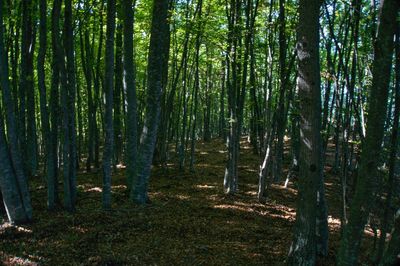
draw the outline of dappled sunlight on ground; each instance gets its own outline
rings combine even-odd
[[[0,227],[0,261],[6,264],[31,265],[69,265],[73,264],[94,265],[202,265],[284,265],[291,240],[294,221],[297,191],[294,184],[290,181],[288,188],[284,188],[282,183],[271,185],[268,191],[268,198],[265,204],[259,203],[257,199],[259,163],[262,159],[253,154],[247,142],[242,140],[239,171],[239,186],[237,195],[232,196],[223,194],[223,180],[226,158],[224,142],[215,140],[210,143],[199,142],[196,146],[196,166],[194,174],[188,170],[180,172],[172,157],[166,168],[153,167],[149,190],[150,204],[142,207],[129,203],[124,169],[119,169],[114,173],[112,181],[112,211],[101,211],[102,173],[85,173],[78,176],[78,188],[77,209],[73,215],[60,210],[53,212],[46,212],[46,192],[40,179],[33,180],[32,191],[35,222],[20,228],[6,224]],[[340,206],[339,197],[332,195],[340,190],[339,182],[331,175],[327,175],[327,189],[329,220],[331,246],[328,257],[320,265],[334,265],[340,234]],[[62,193],[62,183],[59,188]]]

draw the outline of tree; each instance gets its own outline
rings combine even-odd
[[[390,151],[388,161],[388,188],[386,200],[386,204],[382,218],[381,235],[379,240],[379,244],[377,252],[377,262],[381,261],[386,241],[386,237],[388,230],[389,232],[390,217],[393,216],[394,202],[395,197],[396,193],[396,162],[398,165],[399,151],[399,131],[400,103],[400,24],[398,21],[396,26],[395,49],[395,88],[394,86],[395,102],[394,113],[390,144]]]
[[[74,104],[72,103],[71,92],[71,85],[68,81],[67,70],[65,59],[65,55],[60,36],[60,29],[59,20],[61,11],[62,1],[60,0],[53,1],[52,20],[52,42],[54,57],[54,63],[57,67],[52,70],[58,73],[53,73],[53,79],[59,77],[61,86],[60,87],[61,116],[62,132],[62,155],[64,199],[64,205],[65,209],[71,212],[75,209],[75,196],[76,191],[75,182],[75,171],[76,173],[75,164],[75,156],[73,156],[72,143],[72,134],[74,134],[74,126],[75,121],[70,118],[75,116],[73,114]],[[72,13],[71,6],[66,5],[67,10],[65,24],[69,24],[72,23],[71,19]],[[66,25],[66,29],[69,33],[71,38],[72,25]],[[70,44],[67,36],[64,37],[64,44],[69,43]],[[69,52],[69,57],[71,57],[71,52]],[[57,85],[53,84],[54,88]],[[70,69],[72,63],[70,63]]]
[[[2,115],[0,115],[0,180],[0,186],[2,198],[6,211],[10,223],[15,224],[19,224],[28,221],[28,219],[24,208],[23,203],[18,191],[18,187],[9,155],[8,149],[8,145],[6,141]]]
[[[41,0],[39,3],[40,18],[39,37],[39,50],[37,60],[38,80],[38,84],[40,96],[40,109],[42,129],[42,137],[45,143],[46,159],[46,172],[48,204],[48,209],[52,210],[55,206],[57,198],[56,193],[56,187],[57,183],[56,176],[57,171],[56,168],[55,157],[53,145],[54,140],[50,130],[50,124],[47,103],[47,98],[45,76],[45,70],[44,66],[45,62],[47,43],[47,3],[45,0]]]
[[[4,44],[3,9],[3,0],[0,4],[0,86],[2,91],[3,105],[6,109],[7,123],[7,132],[10,145],[7,144],[5,135],[3,113],[1,109],[0,114],[0,184],[1,192],[10,223],[23,223],[32,220],[32,209],[26,177],[23,171],[20,152],[17,143],[16,123],[15,119],[13,101],[12,103],[10,89],[7,56]]]
[[[111,209],[111,171],[113,151],[114,136],[113,121],[113,100],[114,78],[114,46],[115,22],[116,4],[114,0],[108,0],[107,5],[107,24],[106,49],[105,72],[105,92],[106,96],[105,117],[105,144],[103,156],[103,209]]]
[[[68,119],[67,121],[68,125],[68,145],[69,143],[68,151],[70,163],[69,164],[69,181],[64,185],[69,184],[69,196],[71,198],[66,200],[71,202],[71,207],[67,206],[67,209],[73,210],[76,199],[76,175],[78,158],[77,153],[77,140],[76,125],[75,105],[76,93],[76,78],[75,55],[73,25],[74,21],[73,20],[72,0],[65,0],[64,11],[64,29],[63,40],[66,62],[66,73],[67,85],[66,89],[67,99],[66,105],[68,114],[67,113]]]
[[[320,78],[319,41],[319,21],[320,1],[316,0],[301,0],[299,3],[299,22],[297,32],[297,42],[296,46],[298,61],[298,75],[297,80],[300,116],[300,151],[298,193],[296,216],[296,220],[294,228],[294,238],[290,248],[288,261],[290,265],[314,265],[316,258],[316,223],[317,191],[318,183],[322,176],[321,143],[321,137],[320,133],[321,123],[321,101]]]
[[[147,90],[146,111],[143,129],[140,140],[140,144],[138,149],[137,166],[136,174],[133,180],[130,196],[131,200],[139,204],[145,204],[148,200],[147,192],[148,188],[148,183],[155,146],[160,113],[160,99],[163,88],[163,75],[169,59],[165,58],[167,52],[164,46],[170,46],[167,42],[169,33],[169,28],[167,20],[169,3],[165,0],[154,0],[153,5],[150,43],[148,59],[147,74]]]
[[[238,106],[243,97],[239,79],[240,75],[240,66],[239,62],[240,54],[239,46],[240,42],[240,19],[241,5],[240,1],[232,0],[227,8],[228,23],[229,27],[228,38],[228,46],[227,50],[228,54],[228,79],[227,83],[228,97],[229,123],[228,140],[227,138],[228,146],[228,160],[225,168],[224,181],[224,191],[228,194],[236,194],[238,183],[238,162],[240,139],[239,132],[240,134],[240,122]]]
[[[134,60],[133,47],[133,25],[134,21],[132,5],[132,0],[124,0],[122,4],[123,20],[123,53],[124,61],[123,59],[124,75],[123,80],[124,90],[127,94],[127,120],[126,127],[127,125],[126,133],[127,143],[126,150],[127,172],[128,187],[132,188],[132,181],[135,175],[137,155],[137,139],[138,141],[137,132],[137,107],[136,84]]]
[[[198,102],[199,102],[198,98],[200,87],[199,61],[200,53],[201,37],[202,33],[201,31],[201,27],[199,27],[196,37],[195,52],[195,65],[194,96],[193,100],[194,104],[193,119],[191,133],[191,148],[190,167],[190,171],[194,171],[195,152],[196,130],[198,106]],[[197,17],[199,21],[201,21],[202,13],[202,7],[203,3],[202,0],[199,0],[197,4],[196,11]]]
[[[393,46],[393,39],[395,31],[396,19],[399,8],[399,2],[394,0],[385,0],[381,2],[380,21],[378,28],[377,35],[372,73],[372,83],[368,100],[368,108],[367,127],[366,134],[362,149],[361,162],[358,173],[355,194],[350,207],[348,223],[345,227],[343,236],[341,242],[338,257],[338,265],[356,265],[358,260],[359,250],[364,229],[371,207],[370,203],[375,190],[374,181],[377,175],[378,158],[380,158],[384,129],[384,123],[386,115],[386,104],[381,104],[387,102],[388,98],[388,88],[392,64]]]
[[[396,262],[397,264],[399,259],[398,256],[400,249],[400,210],[398,210],[395,216],[394,225],[394,226],[391,239],[385,252],[381,263],[379,264],[382,265],[388,266],[391,265],[396,265]]]
[[[276,156],[276,164],[274,174],[274,181],[280,181],[282,178],[282,164],[283,156],[284,144],[283,140],[285,132],[287,118],[285,116],[285,97],[287,88],[286,75],[286,48],[285,17],[285,0],[280,0],[279,3],[279,74],[280,86],[278,103],[277,116],[277,133]]]
[[[22,0],[22,33],[21,54],[22,52],[21,61],[21,69],[19,89],[20,91],[20,123],[19,128],[21,137],[20,140],[22,144],[24,153],[25,164],[27,173],[31,176],[35,176],[36,174],[38,162],[37,157],[38,152],[37,149],[37,139],[35,113],[34,77],[33,68],[35,37],[34,23],[32,21],[32,16],[34,12],[32,0]]]

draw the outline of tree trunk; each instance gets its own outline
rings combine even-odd
[[[3,121],[3,117],[0,112],[0,185],[2,198],[1,200],[4,204],[8,219],[11,224],[19,224],[28,221],[21,197],[19,193],[15,175],[10,159],[8,150],[8,146],[6,142]]]
[[[21,114],[21,128],[23,133],[26,129],[26,134],[21,133],[24,139],[21,143],[26,143],[23,150],[25,155],[25,162],[27,173],[31,176],[36,176],[38,162],[37,157],[38,152],[37,147],[36,121],[35,118],[35,102],[34,87],[33,83],[34,79],[33,66],[33,57],[35,42],[35,37],[32,19],[33,11],[33,1],[29,0],[23,0],[22,5],[22,36],[21,53],[22,51],[21,64],[20,89],[22,97],[26,97],[26,110],[24,105],[21,105],[20,110]]]
[[[381,152],[381,145],[383,138],[384,123],[386,115],[386,105],[381,103],[386,103],[388,98],[388,88],[390,77],[392,63],[393,47],[393,37],[395,32],[396,18],[400,3],[395,0],[386,0],[382,1],[380,23],[378,27],[378,35],[375,50],[375,54],[372,71],[373,76],[371,90],[369,98],[369,106],[367,130],[361,156],[361,162],[358,174],[356,189],[355,194],[350,209],[348,223],[345,228],[340,247],[338,257],[338,265],[357,265],[359,250],[365,226],[369,213],[372,199],[374,192],[374,185],[377,174],[377,167]]]
[[[105,140],[103,156],[103,209],[107,210],[111,208],[111,178],[113,147],[114,136],[113,121],[113,101],[114,79],[114,40],[115,28],[116,4],[115,0],[107,0],[107,17],[106,48],[105,71],[105,97],[106,101],[105,112]]]
[[[0,4],[0,84],[2,89],[3,105],[6,108],[8,137],[11,145],[9,147],[6,141],[4,126],[3,112],[0,108],[0,184],[1,192],[8,218],[11,223],[23,223],[32,220],[32,210],[27,182],[21,168],[22,164],[20,158],[19,150],[12,150],[17,148],[17,146],[12,146],[17,143],[15,128],[15,124],[14,107],[12,103],[10,90],[7,56],[4,45],[3,20],[4,0]]]
[[[397,156],[398,156],[399,134],[399,127],[400,105],[400,23],[397,21],[395,44],[395,89],[395,103],[394,118],[390,143],[390,149],[388,161],[388,178],[387,185],[388,189],[387,193],[386,202],[384,209],[384,213],[382,219],[381,234],[377,254],[377,262],[379,263],[382,258],[386,241],[386,235],[389,230],[389,220],[393,213],[394,206],[393,205],[393,200],[396,193],[396,174],[395,172]]]
[[[282,178],[282,165],[284,153],[284,144],[283,140],[285,132],[286,125],[285,108],[285,96],[287,88],[286,73],[286,45],[285,22],[285,0],[279,0],[279,74],[280,84],[278,104],[277,113],[277,131],[276,156],[276,167],[274,173],[274,181],[279,182]]]
[[[160,112],[160,99],[163,88],[163,74],[168,66],[165,56],[167,43],[169,32],[169,28],[167,20],[168,14],[168,1],[164,0],[154,0],[150,42],[147,73],[147,106],[142,134],[138,151],[136,176],[133,181],[130,195],[131,201],[141,204],[148,202],[148,184],[157,135]]]
[[[61,90],[60,97],[61,105],[62,137],[62,159],[64,187],[64,206],[66,210],[72,212],[74,209],[73,190],[72,175],[71,171],[72,157],[70,149],[70,122],[69,97],[69,88],[64,53],[59,32],[60,30],[59,20],[61,11],[62,1],[60,0],[55,0],[53,3],[52,18],[53,49],[55,63],[56,63],[61,83]]]
[[[73,27],[72,4],[72,0],[65,0],[64,15],[64,33],[63,37],[65,53],[66,57],[66,71],[68,88],[67,97],[68,118],[69,136],[68,134],[69,142],[69,157],[70,161],[69,168],[70,166],[69,174],[70,192],[71,201],[74,206],[76,199],[76,182],[77,160],[77,142],[75,108],[76,88],[75,59],[74,40]]]
[[[391,239],[388,245],[388,247],[384,254],[382,262],[378,265],[389,266],[398,265],[399,261],[400,247],[400,209],[399,209],[396,214],[394,223],[394,227],[393,231],[391,235]]]
[[[190,171],[194,172],[195,152],[196,131],[198,103],[198,96],[200,87],[199,64],[199,57],[201,41],[201,37],[202,33],[201,30],[198,30],[196,38],[195,51],[195,63],[194,92],[194,96],[193,100],[194,104],[193,118],[191,132],[191,146],[190,167]],[[199,0],[198,4],[197,5],[198,15],[197,19],[199,20],[199,26],[201,22],[202,12],[202,0]],[[202,28],[201,25],[200,28]]]
[[[115,79],[114,100],[113,99],[114,107],[114,121],[113,119],[114,127],[114,136],[115,142],[114,140],[115,145],[114,152],[114,164],[119,164],[122,160],[123,139],[122,132],[122,119],[121,98],[123,83],[123,69],[122,46],[122,24],[118,23],[116,34],[115,47],[116,45],[115,52]]]
[[[47,199],[48,210],[54,210],[56,202],[56,168],[54,151],[53,146],[53,141],[50,129],[49,115],[48,112],[46,91],[45,74],[44,66],[46,53],[47,41],[47,0],[40,0],[39,5],[40,16],[39,39],[39,49],[37,61],[37,66],[38,84],[40,96],[40,109],[42,129],[42,137],[45,143],[46,165],[47,194],[48,200]]]
[[[127,178],[128,188],[132,189],[132,181],[135,175],[135,171],[137,166],[137,142],[138,138],[137,119],[137,107],[136,84],[135,70],[133,48],[133,36],[134,16],[134,12],[132,8],[132,0],[124,0],[122,4],[123,18],[123,43],[123,49],[124,61],[123,59],[124,75],[124,90],[127,94],[127,115],[126,132],[127,144],[126,151],[127,173]]]
[[[321,142],[320,130],[321,126],[321,103],[320,80],[319,45],[319,23],[320,1],[316,0],[301,0],[299,4],[299,23],[297,31],[298,78],[297,79],[297,85],[299,89],[299,109],[301,113],[300,128],[301,135],[300,140],[300,151],[298,193],[296,219],[294,230],[294,238],[290,248],[288,261],[289,265],[314,265],[316,258],[316,247],[317,189],[322,175]]]

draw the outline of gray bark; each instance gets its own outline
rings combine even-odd
[[[147,74],[147,91],[146,112],[144,120],[144,124],[138,151],[136,175],[133,180],[130,196],[131,200],[139,204],[145,204],[148,200],[148,185],[155,146],[157,136],[157,132],[160,114],[160,99],[163,88],[163,75],[168,65],[165,56],[167,42],[169,33],[169,28],[167,20],[168,12],[168,1],[164,0],[154,0],[153,4],[151,33],[148,59]]]
[[[116,4],[115,0],[107,0],[107,21],[106,44],[105,74],[105,96],[106,100],[105,113],[105,140],[103,156],[103,195],[102,199],[103,203],[103,209],[111,209],[111,176],[114,135],[113,120],[113,101],[114,79],[114,40],[115,28]]]
[[[320,128],[321,130],[321,102],[320,79],[319,46],[319,22],[320,0],[301,0],[299,4],[299,24],[297,30],[297,38],[298,72],[297,85],[299,89],[300,130],[300,151],[298,193],[296,219],[294,230],[294,238],[289,252],[288,265],[314,265],[316,260],[316,226],[317,190],[322,174],[321,141]]]
[[[0,110],[0,170],[3,174],[0,174],[0,185],[4,203],[5,205],[10,222],[15,223],[21,223],[29,221],[32,219],[32,209],[26,177],[22,170],[21,156],[18,148],[17,141],[16,125],[13,102],[11,98],[8,69],[7,54],[5,53],[3,25],[3,2],[0,2],[0,86],[2,90],[3,105],[6,109],[8,137],[10,143],[9,147],[5,139],[5,134],[2,110]]]

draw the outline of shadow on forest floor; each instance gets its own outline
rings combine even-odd
[[[295,218],[295,208],[296,192],[292,183],[286,188],[280,185],[273,185],[269,192],[269,199],[265,205],[257,202],[258,169],[260,160],[243,142],[241,153],[239,171],[239,193],[234,196],[223,195],[222,184],[226,157],[225,146],[221,141],[214,140],[209,143],[197,142],[196,173],[178,172],[176,165],[168,165],[168,170],[154,167],[150,183],[150,205],[140,207],[131,205],[127,200],[124,170],[117,170],[113,176],[113,210],[108,212],[101,211],[101,174],[80,173],[78,177],[78,193],[77,210],[73,215],[62,211],[46,212],[46,191],[41,180],[33,180],[31,186],[35,220],[32,224],[21,227],[17,227],[4,225],[0,227],[0,264],[11,265],[71,265],[75,264],[94,265],[284,265],[292,237],[292,228]],[[328,257],[320,261],[320,265],[334,265],[339,240],[340,186],[338,178],[328,174],[326,179],[330,230],[330,248]],[[363,246],[362,254],[366,255],[371,248],[370,241]]]

